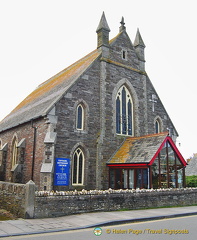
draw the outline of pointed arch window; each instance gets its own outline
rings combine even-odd
[[[83,151],[79,148],[78,147],[74,153],[73,158],[73,163],[72,180],[72,184],[75,185],[83,185],[84,177],[84,156]]]
[[[17,147],[17,140],[15,136],[12,143],[12,169],[17,163],[18,150]]]
[[[76,128],[79,130],[84,130],[84,108],[80,103],[77,107],[77,111],[76,124]]]
[[[119,134],[129,135],[133,135],[133,104],[131,96],[127,88],[123,85],[118,91],[116,98],[116,133]]]
[[[161,125],[159,120],[156,120],[155,123],[155,133],[160,133],[161,131]]]

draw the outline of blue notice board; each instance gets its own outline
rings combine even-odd
[[[64,158],[56,158],[55,170],[54,177],[54,185],[57,186],[68,186],[69,184],[69,180],[70,164],[70,159]]]

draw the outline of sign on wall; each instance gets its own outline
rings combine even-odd
[[[70,159],[66,158],[56,158],[55,170],[54,177],[54,185],[57,186],[68,186],[69,184],[69,180],[70,164]]]

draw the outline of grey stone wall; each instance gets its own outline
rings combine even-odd
[[[1,209],[5,209],[9,211],[15,215],[15,216],[23,218],[33,218],[34,216],[34,211],[35,191],[35,186],[34,182],[30,180],[27,184],[21,184],[5,182],[0,181],[0,207]]]
[[[91,69],[87,70],[72,87],[68,93],[57,103],[56,108],[56,114],[58,117],[57,126],[56,124],[57,139],[55,147],[55,157],[69,158],[72,159],[73,153],[79,146],[83,151],[85,158],[85,164],[84,168],[85,173],[84,180],[84,185],[77,188],[82,189],[92,189],[96,188],[96,184],[97,180],[96,175],[97,144],[97,140],[100,133],[100,106],[99,89],[100,85],[99,80],[100,74],[99,63],[97,62],[92,65]],[[76,129],[76,116],[77,104],[82,103],[85,107],[85,129],[81,131]],[[72,185],[72,170],[70,173],[70,186],[66,187],[63,187],[63,189],[75,189]]]
[[[0,182],[0,207],[5,209],[22,218],[42,218],[63,216],[67,215],[101,211],[105,211],[128,210],[150,208],[177,206],[187,206],[197,204],[197,188],[180,189],[136,190],[113,190],[99,191],[95,190],[91,191],[82,190],[81,192],[73,191],[75,192],[47,192],[43,191],[39,192],[35,192],[35,185],[31,180],[26,184],[17,184],[5,182]]]
[[[106,211],[126,210],[149,208],[163,207],[178,206],[186,206],[190,205],[197,204],[197,189],[183,189],[181,190],[167,190],[163,191],[137,192],[127,192],[101,194],[93,195],[95,194],[90,194],[66,196],[37,196],[35,199],[35,218],[52,217],[83,213],[87,212]]]
[[[55,157],[63,157],[71,159],[71,170],[72,168],[72,159],[73,153],[78,146],[83,150],[85,157],[84,186],[72,187],[72,170],[70,173],[70,186],[67,187],[55,188],[59,190],[76,189],[108,189],[108,170],[106,163],[122,143],[125,139],[125,135],[116,135],[116,95],[119,88],[124,84],[130,92],[133,100],[134,108],[134,112],[133,116],[134,122],[134,132],[133,136],[141,136],[155,133],[155,121],[159,118],[162,127],[161,131],[165,131],[174,127],[150,80],[145,72],[140,71],[139,60],[131,43],[127,35],[124,31],[113,43],[109,49],[109,56],[95,60],[94,62],[72,86],[64,96],[56,105],[56,115],[58,120],[56,125],[57,139],[55,147]],[[76,107],[81,101],[85,106],[85,129],[81,131],[76,130]],[[157,98],[153,111],[151,99],[153,95]],[[122,57],[122,50],[127,52],[125,60]]]

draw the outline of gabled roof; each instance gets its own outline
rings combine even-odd
[[[73,64],[40,85],[29,95],[5,118],[0,122],[0,132],[13,127],[39,117],[44,116],[50,111],[52,107],[72,85],[80,76],[97,58],[101,53],[97,49],[92,52]]]
[[[119,148],[108,162],[107,164],[109,165],[126,167],[127,165],[130,166],[133,164],[133,166],[143,166],[152,165],[152,164],[164,145],[166,141],[168,141],[175,152],[185,167],[186,163],[176,146],[172,140],[168,135],[168,131],[163,133],[155,134],[138,137],[128,137],[123,143],[120,148]]]
[[[36,89],[23,100],[15,109],[0,122],[0,132],[1,132],[29,121],[47,115],[54,105],[66,92],[77,80],[93,63],[101,55],[101,51],[98,49],[95,50],[76,62],[63,70],[48,80],[39,85]],[[111,46],[115,43],[118,38],[122,33],[122,32],[108,42]]]

